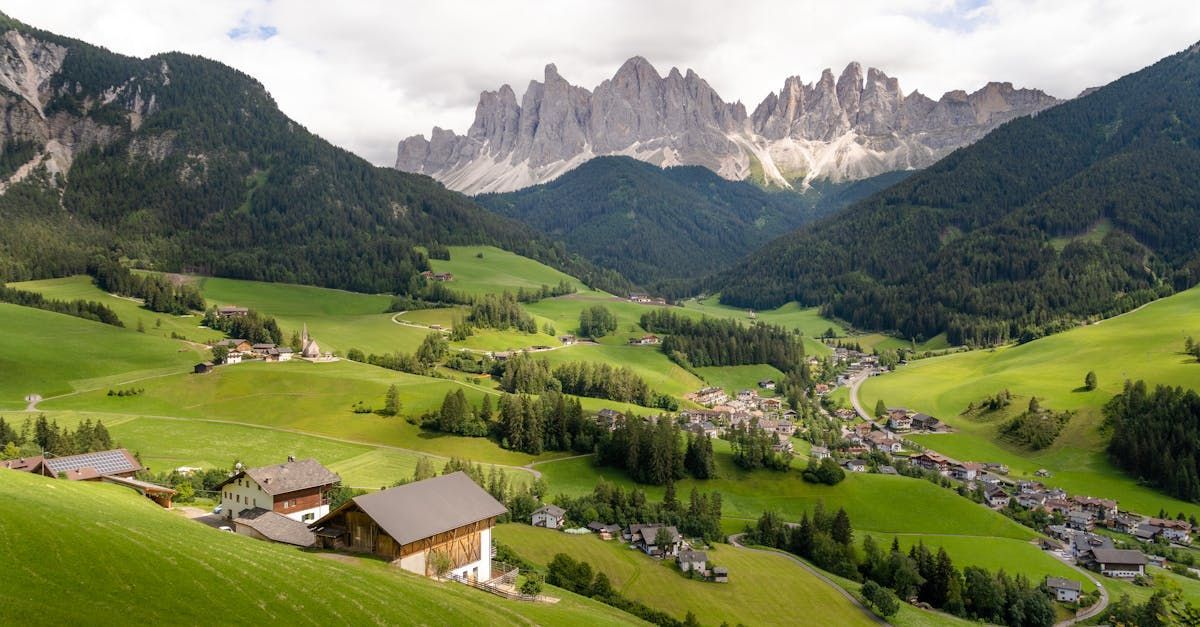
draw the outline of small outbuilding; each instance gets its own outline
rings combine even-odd
[[[203,362],[201,363],[197,363],[194,367],[194,374],[203,374],[211,372],[215,366],[213,362]]]

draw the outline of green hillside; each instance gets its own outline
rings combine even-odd
[[[923,171],[829,218],[776,240],[725,273],[710,286],[728,304],[766,310],[790,301],[829,306],[833,314],[859,328],[898,332],[919,341],[946,332],[952,344],[989,345],[1057,330],[1064,323],[1120,313],[1170,291],[1186,289],[1200,281],[1200,256],[1195,235],[1200,229],[1200,187],[1193,184],[1200,172],[1200,102],[1194,96],[1200,78],[1200,57],[1195,46],[1091,92],[1030,117],[1015,119]]]
[[[1114,468],[1103,453],[1107,438],[1101,429],[1100,407],[1121,390],[1126,379],[1144,379],[1149,383],[1197,387],[1200,383],[1200,364],[1182,353],[1186,335],[1200,333],[1200,289],[1192,289],[1147,305],[1138,311],[1017,346],[955,354],[913,362],[888,375],[870,378],[861,388],[862,400],[868,408],[881,398],[890,406],[903,406],[932,414],[954,426],[959,432],[947,435],[919,436],[915,439],[945,454],[962,459],[1006,462],[1016,475],[1030,476],[1041,467],[1055,473],[1047,482],[1076,493],[1118,498],[1122,506],[1154,514],[1160,509],[1200,513],[1200,507],[1172,499],[1140,485]],[[1005,389],[1018,396],[1013,405],[1027,405],[1029,396],[1036,396],[1043,407],[1077,412],[1053,446],[1035,452],[1000,443],[996,435],[1001,419],[980,420],[959,415],[967,406]],[[1098,387],[1093,392],[1083,389],[1084,376],[1091,370],[1097,373]]]
[[[196,347],[177,341],[60,314],[7,304],[0,304],[0,385],[0,409],[25,408],[24,396],[35,393],[46,398],[83,389],[97,388],[115,383],[180,371],[191,366],[206,353]]]
[[[171,52],[142,59],[120,55],[87,43],[42,31],[0,15],[0,28],[34,47],[44,44],[64,47],[66,58],[36,85],[14,87],[46,91],[45,104],[18,97],[9,101],[18,122],[5,129],[7,139],[28,147],[32,173],[0,198],[0,281],[80,274],[95,255],[128,259],[142,266],[168,270],[197,269],[213,275],[391,293],[413,290],[415,275],[429,265],[421,246],[435,248],[449,244],[493,244],[532,255],[601,285],[626,286],[627,281],[568,254],[529,227],[490,212],[427,177],[381,168],[325,141],[282,113],[261,83],[240,71],[201,57]],[[55,145],[70,144],[74,155],[60,183],[39,160]],[[4,48],[9,63],[23,63],[14,48]],[[92,130],[81,135],[62,130],[86,126]]]
[[[635,618],[578,596],[551,589],[563,601],[550,605],[512,602],[452,583],[441,584],[364,559],[326,559],[320,555],[215,530],[162,509],[125,488],[99,483],[59,481],[17,472],[0,473],[0,501],[5,502],[5,515],[0,516],[0,562],[6,565],[5,585],[0,586],[0,624],[196,624],[211,623],[257,625],[282,622],[321,625],[337,624],[526,625],[531,624],[610,625],[638,623]]]
[[[497,540],[508,545],[524,558],[544,566],[558,553],[565,553],[608,575],[615,590],[631,599],[640,601],[679,617],[691,610],[704,624],[735,623],[759,625],[872,625],[874,620],[839,594],[835,588],[821,581],[784,556],[723,545],[706,550],[710,561],[730,569],[730,581],[724,585],[688,579],[669,562],[655,560],[618,542],[604,542],[594,535],[575,536],[523,525],[500,525],[494,532]]]

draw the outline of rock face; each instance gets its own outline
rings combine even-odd
[[[15,144],[31,144],[36,152],[32,158],[0,182],[0,193],[38,169],[44,168],[53,184],[55,175],[67,175],[76,154],[98,144],[104,145],[137,126],[142,118],[156,110],[155,96],[144,97],[142,87],[169,83],[169,71],[164,62],[159,72],[140,77],[131,77],[121,85],[111,87],[98,96],[83,95],[80,84],[61,79],[60,72],[69,50],[61,44],[41,40],[15,30],[7,30],[0,38],[0,108],[6,112],[0,127],[4,150]],[[106,108],[120,113],[124,123],[115,126],[99,122],[90,113]],[[72,96],[74,109],[49,106],[56,98]]]
[[[647,60],[635,56],[592,91],[569,84],[552,64],[546,67],[543,82],[531,81],[519,105],[510,86],[481,94],[474,122],[465,136],[435,127],[429,139],[419,135],[400,141],[396,169],[430,175],[454,189],[468,193],[509,191],[548,181],[598,155],[626,155],[662,166],[701,165],[732,181],[751,178],[779,187],[801,187],[818,178],[840,181],[862,179],[889,171],[925,167],[958,147],[974,142],[1002,122],[1058,104],[1058,100],[1038,90],[1016,89],[1009,83],[990,83],[972,94],[953,90],[935,101],[915,91],[905,97],[897,80],[876,69],[850,63],[836,79],[828,68],[815,83],[805,84],[796,75],[785,80],[782,90],[768,95],[749,116],[741,103],[726,103],[699,75],[674,68],[663,78]]]

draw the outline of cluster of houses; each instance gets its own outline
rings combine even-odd
[[[886,423],[889,429],[899,433],[917,432],[938,433],[943,433],[951,431],[950,427],[938,419],[923,413],[914,412],[904,408],[889,408],[886,418]]]
[[[315,460],[289,460],[284,463],[254,468],[240,468],[217,488],[220,492],[220,506],[216,511],[241,535],[303,547],[312,547],[378,556],[407,571],[426,576],[441,576],[473,582],[493,581],[491,532],[497,519],[508,510],[462,471],[354,497],[331,510],[330,493],[340,482],[340,477]]]
[[[644,293],[629,293],[628,300],[635,303],[657,305],[667,305],[667,301],[661,297],[653,297]]]
[[[584,528],[606,541],[619,538],[625,543],[649,556],[660,559],[674,559],[681,571],[720,583],[728,582],[728,568],[711,565],[705,552],[694,549],[675,526],[654,523],[648,524],[632,524],[623,529],[618,525],[593,521]],[[548,503],[531,514],[531,524],[536,527],[563,530],[567,523],[566,512],[563,508]]]
[[[453,274],[449,272],[441,272],[423,271],[421,274],[422,277],[428,280],[442,282],[448,282],[453,280]]]
[[[117,449],[65,456],[49,457],[42,455],[0,461],[0,468],[41,475],[46,477],[71,481],[84,481],[116,484],[133,490],[165,508],[170,508],[176,490],[137,479],[136,475],[145,469],[137,458],[124,448]]]
[[[240,364],[243,360],[256,359],[268,362],[284,362],[292,360],[296,353],[292,348],[271,343],[252,343],[246,339],[233,338],[217,341],[213,346],[224,347],[227,351],[223,364]],[[309,335],[306,323],[302,332],[299,358],[315,362],[336,360],[331,353],[322,353],[317,341]],[[199,375],[210,372],[218,365],[213,362],[203,362],[195,365],[194,372]],[[245,308],[230,308],[222,307],[217,310],[236,309],[242,310]]]

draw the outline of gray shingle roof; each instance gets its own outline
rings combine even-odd
[[[1082,585],[1080,582],[1063,578],[1055,577],[1046,577],[1046,586],[1053,589],[1065,589],[1078,591],[1082,591]]]
[[[1107,564],[1136,565],[1143,565],[1148,563],[1147,557],[1139,551],[1133,550],[1112,549],[1096,548],[1091,550],[1091,554],[1096,562]]]
[[[566,514],[566,510],[555,505],[549,504],[551,505],[545,505],[534,512],[534,514],[542,513],[546,513],[557,518],[561,518]]]
[[[508,510],[461,471],[353,498],[354,503],[400,544],[407,544],[472,523],[503,514]]]
[[[312,458],[268,466],[247,469],[227,479],[222,485],[225,485],[239,478],[243,474],[259,485],[266,494],[273,496],[340,482],[340,477]]]
[[[244,511],[234,520],[235,524],[246,525],[272,541],[304,547],[311,547],[315,542],[315,537],[306,524],[273,511],[262,508],[254,508]]]
[[[677,558],[679,562],[707,562],[707,557],[706,552],[689,550],[686,550],[679,552]]]

